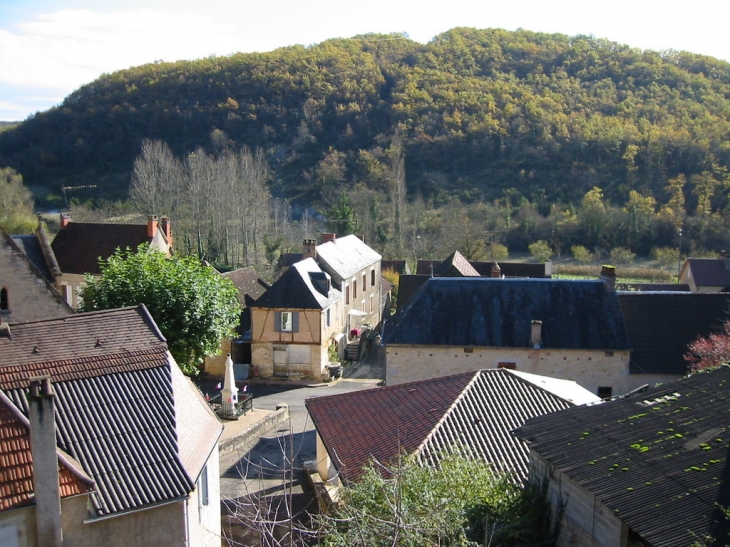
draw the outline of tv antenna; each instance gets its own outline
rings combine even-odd
[[[77,190],[86,189],[96,188],[98,185],[84,185],[82,186],[62,186],[61,189],[63,193],[66,209],[69,208],[66,191],[73,191]]]

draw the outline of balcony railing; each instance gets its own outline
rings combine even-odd
[[[253,409],[253,397],[249,394],[241,394],[237,403],[225,402],[220,402],[220,395],[216,396],[216,398],[210,400],[209,403],[214,412],[222,419],[233,420],[237,419],[249,411]]]

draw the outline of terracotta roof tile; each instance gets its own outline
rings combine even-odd
[[[527,471],[527,446],[510,435],[511,430],[522,425],[529,418],[569,407],[573,404],[507,370],[493,369],[466,373],[338,395],[307,399],[306,405],[320,436],[345,479],[356,479],[365,465],[373,459],[386,464],[391,463],[400,452],[415,453],[424,461],[434,462],[444,452],[459,444],[472,450],[474,454],[492,463],[500,470],[513,473],[523,479]]]
[[[97,275],[101,273],[98,262],[100,258],[106,259],[113,255],[117,248],[124,250],[128,248],[135,250],[141,243],[150,243],[151,239],[147,234],[147,225],[88,223],[71,222],[57,234],[51,245],[59,266],[63,273],[82,274],[88,273]]]

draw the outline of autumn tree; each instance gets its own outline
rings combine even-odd
[[[700,336],[688,346],[688,351],[684,357],[685,361],[689,363],[689,373],[695,373],[714,369],[726,364],[730,363],[730,321],[725,321],[720,332],[716,332],[704,337]]]
[[[23,183],[23,179],[21,175],[11,168],[0,168],[0,226],[4,227],[9,233],[28,233],[32,232],[37,223],[33,215],[34,202],[31,193]]]

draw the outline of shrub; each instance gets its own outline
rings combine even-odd
[[[632,264],[636,256],[633,252],[628,249],[620,247],[615,247],[610,253],[610,259],[613,264],[620,265],[627,265]]]
[[[492,262],[506,259],[508,257],[509,253],[508,247],[502,244],[498,243],[490,244],[492,243],[486,245],[486,255]]]
[[[668,247],[657,247],[652,249],[651,253],[654,259],[661,265],[667,267],[672,266],[676,266],[680,259],[680,254],[678,248]]]
[[[531,255],[538,261],[543,262],[549,260],[553,253],[551,248],[547,242],[543,240],[538,241],[533,243],[528,246],[528,249]]]
[[[576,261],[582,264],[590,264],[593,260],[593,256],[591,252],[585,247],[580,245],[573,245],[571,248],[571,252]]]

